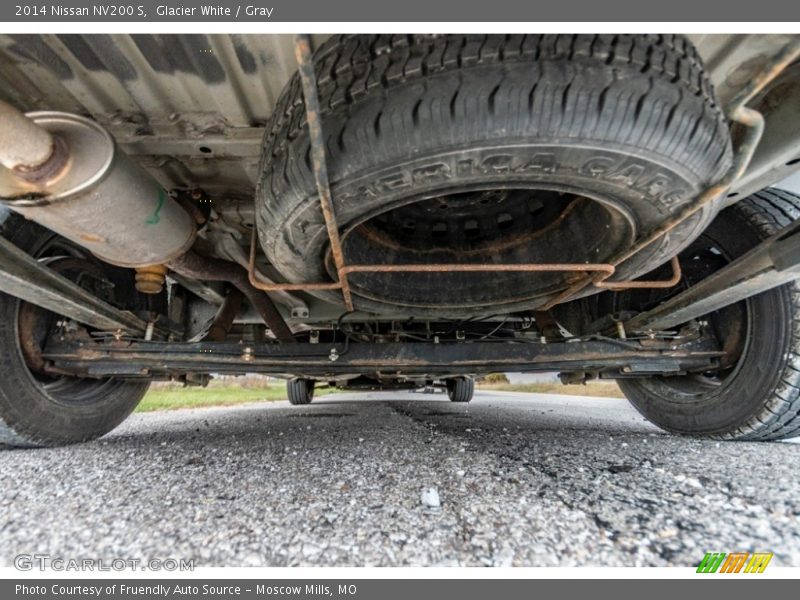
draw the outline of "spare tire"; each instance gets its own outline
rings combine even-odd
[[[314,57],[333,200],[348,264],[469,263],[602,263],[675,214],[727,171],[732,161],[729,131],[695,49],[684,37],[671,35],[597,35],[365,36],[335,36],[321,46]],[[257,224],[260,243],[270,262],[288,282],[314,282],[337,280],[311,167],[309,142],[301,84],[295,74],[278,102],[264,140],[261,176],[257,192]],[[567,286],[574,273],[359,273],[350,275],[356,309],[452,317],[535,308]],[[672,257],[702,231],[718,210],[712,204],[623,265],[615,279],[637,277]],[[340,304],[341,294],[327,290],[316,295]]]

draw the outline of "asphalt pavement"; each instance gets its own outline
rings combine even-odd
[[[773,565],[800,566],[800,445],[788,443],[726,443],[669,436],[649,425],[622,400],[548,395],[478,392],[470,405],[451,404],[444,396],[407,393],[344,394],[322,397],[309,406],[293,407],[282,401],[234,407],[137,414],[100,441],[58,449],[0,450],[0,565],[11,565],[17,554],[46,554],[61,558],[193,559],[196,566],[302,565],[373,566],[431,565],[500,566],[695,566],[707,551],[774,551]]]

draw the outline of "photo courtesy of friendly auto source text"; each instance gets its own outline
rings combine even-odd
[[[717,585],[744,593],[800,574],[800,30],[796,18],[779,3],[647,6],[625,0],[598,5],[575,0],[555,5],[409,3],[385,6],[358,0],[258,4],[153,2],[113,4],[79,1],[0,5],[0,479],[0,586],[15,598],[340,597],[529,594],[532,585],[631,587],[675,579],[661,588]]]

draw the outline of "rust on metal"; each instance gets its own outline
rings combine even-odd
[[[606,263],[521,263],[517,264],[499,263],[478,263],[474,264],[444,263],[397,265],[344,265],[340,271],[345,275],[353,273],[386,273],[419,272],[445,273],[450,272],[555,272],[596,273],[600,276],[595,280],[603,287],[613,289],[642,288],[666,288],[674,286],[680,281],[681,273],[677,259],[672,259],[673,277],[665,281],[604,282],[616,272],[614,265]],[[251,241],[248,274],[250,283],[261,291],[308,291],[341,289],[341,284],[337,282],[319,283],[269,283],[260,279],[256,269],[256,237],[254,232]]]
[[[313,62],[310,36],[302,34],[296,37],[295,49],[304,95],[311,151],[313,171],[322,211],[330,243],[332,256],[338,273],[339,282],[347,310],[352,311],[353,306],[350,288],[344,270],[345,262],[331,195],[325,155],[324,140],[320,115],[320,108]]]
[[[258,291],[255,287],[250,284],[246,270],[235,263],[211,257],[201,256],[190,250],[167,264],[168,268],[183,276],[193,279],[212,281],[225,281],[239,289],[279,341],[290,343],[295,341],[293,334],[269,296]]]
[[[595,282],[595,286],[601,288],[615,290],[640,289],[667,289],[673,287],[679,283],[682,277],[682,273],[679,261],[677,257],[673,257],[670,262],[673,274],[670,279],[661,281],[649,281],[645,280],[617,282],[601,281]]]
[[[429,254],[440,253],[444,251],[463,257],[469,257],[501,252],[517,246],[534,242],[558,229],[582,205],[591,201],[584,197],[578,197],[565,207],[556,219],[539,229],[529,232],[505,237],[491,243],[487,243],[475,248],[467,248],[458,250],[448,247],[438,247],[425,251]],[[361,236],[375,243],[391,250],[401,252],[410,249],[399,244],[384,233],[362,224],[357,227],[345,232],[342,237],[342,243],[346,242],[349,235],[357,232]]]
[[[21,352],[28,367],[35,372],[43,372],[45,368],[45,362],[42,356],[42,351],[35,334],[37,324],[41,316],[41,312],[39,308],[32,304],[25,302],[21,302],[18,311],[18,332]]]
[[[189,195],[182,193],[170,194],[192,217],[196,225],[201,226],[205,224],[207,220],[206,214],[199,208],[198,203],[205,203],[209,202],[207,195],[201,189],[193,189]]]
[[[603,279],[614,274],[615,269],[614,265],[599,263],[550,263],[506,264],[419,264],[397,265],[351,265],[343,268],[344,273],[389,272],[433,272],[437,273],[444,272],[598,272],[604,275]]]
[[[48,182],[60,174],[66,167],[70,157],[69,150],[63,139],[55,134],[52,138],[52,151],[46,160],[40,164],[34,165],[17,165],[13,170],[14,174],[18,177],[30,183],[37,184]]]
[[[241,307],[243,295],[239,289],[235,287],[231,287],[222,305],[216,314],[214,320],[203,341],[210,341],[221,342],[225,340],[232,327],[235,317],[239,314]]]
[[[347,368],[390,369],[394,370],[403,368],[447,366],[452,367],[471,367],[480,368],[489,365],[519,365],[523,361],[518,357],[500,357],[469,359],[458,358],[433,361],[421,359],[406,359],[394,357],[385,358],[358,358],[347,362]],[[297,366],[326,368],[332,366],[330,359],[314,357],[277,357],[261,356],[252,346],[249,351],[233,355],[223,355],[205,352],[201,355],[206,364],[212,364],[216,366],[231,365],[239,365],[246,361],[251,368],[268,367],[292,368]],[[721,352],[708,352],[664,351],[644,349],[636,351],[629,350],[616,353],[612,358],[620,360],[639,360],[651,358],[718,358]],[[70,359],[74,358],[85,361],[99,361],[113,357],[116,353],[113,348],[96,349],[79,347],[73,354],[46,353],[47,360]],[[585,351],[558,357],[558,361],[583,363],[602,362],[609,359],[609,354],[602,352]],[[128,362],[145,362],[153,359],[153,353],[134,351],[127,351],[120,355]],[[180,363],[191,363],[198,359],[198,354],[190,352],[178,353],[169,352],[169,362]],[[551,364],[555,359],[550,356],[531,356],[524,359],[524,364]]]

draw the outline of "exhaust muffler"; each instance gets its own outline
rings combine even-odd
[[[184,254],[194,244],[195,228],[190,216],[151,176],[119,150],[112,136],[99,124],[80,116],[57,112],[35,112],[10,120],[7,115],[18,112],[12,107],[0,107],[0,142],[12,143],[0,151],[0,161],[6,169],[0,169],[0,200],[13,210],[89,250],[102,260],[118,266],[135,268],[163,264]]]

